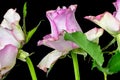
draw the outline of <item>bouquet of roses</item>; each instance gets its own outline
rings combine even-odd
[[[50,23],[51,29],[51,33],[43,37],[43,40],[38,40],[40,41],[36,42],[38,46],[44,45],[53,49],[55,49],[54,50],[47,54],[40,62],[37,66],[39,68],[48,74],[54,65],[57,61],[57,60],[66,56],[70,56],[70,57],[73,61],[75,80],[80,80],[80,73],[77,54],[78,55],[82,55],[86,58],[88,54],[91,58],[92,65],[92,69],[96,67],[96,68],[104,74],[104,80],[107,80],[107,75],[111,75],[120,71],[120,20],[120,0],[118,0],[112,4],[115,6],[116,10],[113,14],[107,11],[103,13],[96,16],[85,16],[84,18],[91,21],[99,26],[99,28],[95,27],[88,31],[84,33],[82,30],[75,17],[75,12],[77,9],[78,4],[70,5],[68,8],[64,6],[61,8],[59,7],[55,10],[50,10],[46,11],[46,16]],[[23,8],[23,24],[21,27],[19,23],[20,19],[19,15],[16,11],[16,9],[10,9],[5,13],[4,18],[0,26],[0,75],[0,79],[4,79],[6,74],[13,68],[16,62],[16,59],[20,59],[22,61],[27,63],[31,74],[32,80],[37,80],[36,74],[31,60],[28,56],[32,55],[22,49],[25,43],[26,45],[32,37],[35,32],[38,28],[41,22],[41,20],[38,25],[31,30],[30,31],[26,31],[26,25],[25,21],[27,14],[27,7],[26,2]],[[105,31],[114,38],[109,42],[109,44],[102,48],[100,44],[99,43],[99,38],[103,35]],[[110,47],[113,47],[113,44],[117,44],[117,46],[114,50],[110,51],[106,50]],[[104,57],[105,54],[110,55],[112,56],[109,60]],[[104,63],[107,59],[109,61],[108,62],[104,64]]]

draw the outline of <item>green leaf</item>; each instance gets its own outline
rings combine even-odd
[[[38,24],[38,25],[28,32],[26,39],[26,44],[28,42],[36,31],[43,20],[41,20]]]
[[[105,67],[100,66],[96,63],[97,62],[93,60],[92,67],[91,69],[94,70],[92,69],[96,67],[99,71],[100,71],[104,73],[111,74],[108,72],[108,68],[103,68]]]
[[[81,32],[75,32],[73,33],[66,33],[64,38],[66,39],[64,40],[69,40],[75,42],[79,47],[87,52],[96,62],[99,66],[103,66],[102,65],[104,61],[104,59],[102,51],[99,45],[90,41],[86,38],[86,35]]]
[[[27,2],[25,2],[23,8],[23,26],[22,24],[23,31],[25,35],[26,38],[26,22],[27,10]]]
[[[116,51],[116,52],[110,59],[107,65],[107,67],[109,70],[109,72],[116,73],[120,71],[120,52],[118,51]]]
[[[27,2],[25,2],[23,8],[23,17],[26,17],[27,13]]]

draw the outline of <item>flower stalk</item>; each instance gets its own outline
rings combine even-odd
[[[116,38],[117,40],[118,49],[120,52],[120,34],[118,34]]]
[[[37,80],[37,78],[33,64],[30,58],[28,57],[26,57],[26,62],[28,66],[32,79],[33,80]]]
[[[103,75],[104,73],[104,80],[107,80],[107,75],[104,71]]]
[[[80,74],[79,67],[78,63],[77,54],[76,54],[72,52],[71,53],[71,54],[73,62],[74,72],[75,76],[75,80],[80,80]]]

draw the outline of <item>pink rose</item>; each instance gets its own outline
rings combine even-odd
[[[119,32],[120,34],[120,21],[114,17],[111,13],[107,12],[104,13],[96,16],[86,16],[85,18],[95,23],[104,29],[113,36],[116,36]]]
[[[80,27],[75,18],[75,12],[77,5],[73,5],[69,6],[69,8],[64,7],[62,8],[59,7],[55,10],[51,10],[46,12],[46,15],[49,21],[50,21],[51,27],[51,34],[49,34],[42,38],[44,39],[39,41],[38,42],[39,47],[41,45],[45,45],[52,48],[57,50],[59,51],[66,52],[66,53],[72,49],[77,47],[76,45],[69,41],[65,41],[64,38],[64,31],[66,31],[70,33],[78,31],[81,31]]]
[[[39,40],[38,42],[38,46],[43,45],[47,46],[51,48],[55,49],[55,50],[51,52],[46,56],[42,59],[42,60],[38,65],[38,67],[46,72],[48,67],[49,69],[53,63],[54,64],[56,60],[57,60],[62,56],[68,54],[70,50],[77,48],[78,48],[78,46],[72,42],[70,41],[65,41],[64,38],[64,31],[68,31],[66,32],[70,33],[78,31],[82,31],[80,27],[75,18],[75,13],[77,6],[78,5],[72,5],[67,8],[65,6],[62,8],[59,7],[55,10],[50,10],[46,12],[46,15],[51,25],[51,34],[49,34],[44,37],[43,36],[43,40]],[[96,34],[98,30],[99,31],[96,27],[95,29],[91,30],[91,31],[95,32]],[[89,33],[85,33],[88,35],[89,35]],[[92,40],[91,38],[93,37],[90,37],[91,41]],[[97,30],[95,31],[93,31],[93,30]]]
[[[4,75],[4,74],[8,72],[8,71],[12,69],[15,64],[18,51],[18,48],[21,48],[19,47],[23,45],[20,44],[24,42],[24,35],[20,26],[19,27],[19,23],[20,17],[18,13],[16,13],[16,10],[12,9],[10,9],[5,13],[4,18],[0,26],[0,80]]]
[[[110,34],[115,37],[116,35],[120,33],[120,0],[117,0],[117,1],[113,3],[116,9],[116,11],[112,14],[108,12],[107,11],[103,13],[96,16],[90,16],[92,15],[88,16],[85,16],[85,19],[87,19],[95,23],[104,29]]]
[[[49,34],[44,37],[43,36],[43,40],[39,40],[38,43],[39,47],[40,45],[44,45],[54,49],[56,50],[47,55],[49,58],[50,60],[51,58],[53,59],[49,61],[48,59],[47,63],[49,63],[45,65],[50,65],[48,66],[47,67],[50,67],[51,63],[52,65],[53,61],[55,61],[60,57],[63,55],[67,54],[69,51],[73,49],[78,47],[77,45],[70,41],[65,41],[64,38],[64,31],[66,31],[70,33],[78,31],[81,31],[81,29],[75,18],[75,13],[77,6],[78,5],[72,5],[67,8],[65,6],[62,8],[59,7],[55,10],[50,10],[46,12],[46,15],[49,21],[50,21],[51,27],[51,34]],[[46,67],[47,66],[43,66],[45,67],[44,69],[41,67],[44,71],[46,71]],[[41,62],[43,62],[42,64],[44,65],[44,61],[46,61],[46,59]],[[50,57],[51,56],[53,57]],[[39,68],[39,65],[38,66]]]

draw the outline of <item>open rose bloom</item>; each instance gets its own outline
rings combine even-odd
[[[46,15],[51,25],[51,34],[49,34],[44,37],[43,36],[43,40],[39,40],[38,42],[38,46],[43,45],[47,46],[51,48],[55,49],[55,50],[51,52],[41,60],[41,61],[38,65],[39,68],[46,72],[48,71],[46,70],[52,66],[50,65],[53,65],[56,61],[57,60],[62,56],[68,54],[70,50],[77,48],[79,47],[74,43],[70,41],[65,41],[64,39],[64,35],[65,31],[69,33],[74,33],[72,32],[80,31],[80,32],[82,31],[80,27],[75,18],[75,13],[77,6],[78,5],[72,5],[67,8],[64,5],[61,9],[59,6],[56,10],[50,10],[46,12]],[[103,29],[94,28],[85,34],[89,37],[86,37],[90,40],[93,40],[94,38],[94,40],[101,36],[103,32]],[[92,36],[93,35],[95,36]]]
[[[16,13],[16,10],[12,9],[10,9],[5,13],[4,18],[1,24],[0,25],[0,80],[5,74],[6,73],[10,70],[12,69],[15,64],[18,51],[18,47],[19,49],[21,45],[22,47],[21,42],[23,45],[24,39],[24,35],[21,28],[20,29],[19,23],[20,17],[18,13]]]
[[[96,16],[85,16],[85,18],[95,23],[104,29],[110,34],[115,37],[117,34],[120,34],[120,0],[117,0],[117,1],[113,3],[116,9],[116,11],[112,14],[108,12],[104,12],[103,14],[100,14]]]

